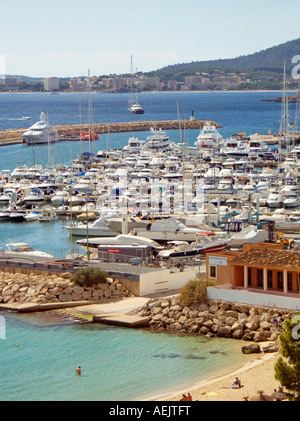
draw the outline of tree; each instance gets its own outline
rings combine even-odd
[[[284,322],[284,331],[280,338],[282,356],[286,358],[286,362],[281,356],[277,361],[275,365],[275,379],[279,381],[288,391],[286,395],[289,401],[300,401],[300,336],[298,332],[300,331],[300,316],[295,316],[291,319]]]

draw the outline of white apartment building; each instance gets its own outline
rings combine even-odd
[[[59,78],[55,77],[51,77],[49,78],[45,78],[44,81],[44,86],[45,90],[50,91],[54,91],[59,90]]]

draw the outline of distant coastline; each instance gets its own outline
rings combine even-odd
[[[266,93],[271,93],[284,92],[280,89],[274,90],[268,90],[270,89],[262,90],[261,89],[255,90],[231,90],[227,90],[201,90],[179,91],[148,91],[140,92],[141,95],[148,94],[158,94],[156,93],[172,94],[177,93],[175,94],[204,93],[253,93],[257,92]],[[50,92],[38,91],[5,91],[1,92],[0,90],[0,94],[40,94],[51,95]],[[61,94],[88,94],[84,91],[57,91],[58,95]],[[128,92],[110,92],[92,91],[91,94],[121,94],[128,95]],[[288,92],[297,94],[298,90],[291,89],[293,90],[288,90]]]

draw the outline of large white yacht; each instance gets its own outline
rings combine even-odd
[[[196,141],[195,144],[196,147],[199,148],[206,150],[213,150],[215,151],[223,145],[224,141],[223,136],[218,132],[216,127],[209,122],[206,122],[201,129]]]
[[[169,137],[166,132],[161,130],[162,129],[156,130],[153,128],[150,129],[151,134],[147,138],[147,142],[146,140],[145,147],[148,149],[156,152],[159,151],[165,151],[170,145],[170,141]]]
[[[140,104],[138,102],[136,97],[136,100],[133,100],[129,101],[129,105],[128,110],[131,114],[143,114],[144,112],[144,110]]]
[[[41,111],[40,120],[30,127],[23,135],[23,143],[28,145],[37,144],[48,143],[58,141],[59,137],[58,136],[58,131],[49,126],[45,113]]]

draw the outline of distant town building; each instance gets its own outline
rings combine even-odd
[[[168,89],[172,91],[175,91],[177,87],[177,81],[175,80],[170,80],[167,85]]]
[[[218,76],[213,78],[213,83],[218,87],[222,89],[226,89],[229,88],[234,87],[241,83],[241,78],[237,76]]]
[[[19,84],[20,84],[22,80],[20,78],[12,77],[10,78],[8,78],[4,79],[4,84],[5,88],[10,89],[17,89]]]
[[[210,83],[211,83],[209,78],[200,76],[201,75],[191,75],[193,76],[189,76],[185,77],[185,82],[186,90],[195,89],[204,90],[202,89],[207,89]]]
[[[146,90],[150,88],[151,89],[159,89],[159,83],[160,81],[158,77],[141,77],[136,80],[136,83],[139,90]]]
[[[85,91],[87,89],[87,85],[86,81],[81,79],[82,78],[72,78],[70,81],[70,89],[74,91]]]
[[[193,76],[189,76],[185,77],[185,83],[187,86],[191,86],[199,84],[203,83],[202,82],[202,76],[196,75],[191,75]]]
[[[45,90],[50,91],[55,91],[59,90],[59,78],[55,77],[51,77],[49,78],[45,78],[44,81],[44,86]]]
[[[119,91],[124,89],[125,84],[124,82],[124,78],[122,77],[118,77],[118,76],[114,78],[113,77],[112,83],[112,87],[115,91]]]

